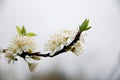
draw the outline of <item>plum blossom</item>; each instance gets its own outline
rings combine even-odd
[[[80,40],[78,41],[76,41],[78,42],[74,44],[71,50],[74,54],[79,55],[83,52],[83,48],[82,48]]]
[[[9,46],[8,47],[8,48],[5,52],[5,57],[8,58],[8,62],[9,64],[12,60],[15,61],[16,59],[16,55],[18,54],[22,54],[24,52],[33,53],[35,51],[36,47],[36,45],[34,39],[32,39],[32,37],[25,36],[19,35],[14,38],[12,40]]]
[[[14,38],[13,39],[11,42],[11,43],[8,47],[8,51],[7,49],[6,53],[10,52],[16,54],[22,54],[22,52],[26,52],[30,53],[34,52],[36,48],[36,43],[35,45],[34,39],[31,38],[31,37],[19,35]]]
[[[74,31],[70,30],[72,31],[64,29],[60,32],[64,37],[66,37],[67,40],[67,44],[65,45],[67,45],[73,41],[76,35],[78,30]]]
[[[66,45],[67,40],[66,37],[60,34],[56,34],[58,33],[55,34],[50,37],[50,41],[49,39],[45,45],[44,44],[45,48],[45,51],[51,51],[49,52],[53,53],[63,48],[63,45]]]
[[[11,63],[13,60],[13,63],[15,59],[15,55],[10,51],[6,51],[5,57],[8,58],[8,63]]]
[[[50,55],[54,55],[55,52],[60,50],[65,46],[69,45],[74,39],[76,35],[78,30],[75,31],[63,30],[58,34],[56,32],[55,34],[51,36],[47,43],[45,45],[45,49],[46,51],[50,51]],[[74,44],[72,48],[73,49],[74,48],[73,52],[78,55],[79,52],[82,52],[82,49],[80,41],[81,40],[77,41],[78,42]]]

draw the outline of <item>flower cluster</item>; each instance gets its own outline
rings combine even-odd
[[[64,30],[60,31],[59,35],[58,33],[56,33],[50,37],[50,41],[49,39],[45,45],[45,51],[49,51],[51,55],[54,55],[55,52],[60,50],[65,46],[69,45],[74,39],[78,31],[78,30],[75,31]],[[71,51],[77,55],[82,52],[81,41],[80,40],[76,42],[78,43],[76,43],[71,47],[70,51]]]
[[[14,38],[13,39],[9,47],[8,48],[7,52],[5,53],[9,53],[22,54],[23,52],[27,52],[31,53],[35,51],[36,47],[36,43],[35,43],[34,39],[31,38],[31,37],[19,35]]]
[[[21,54],[24,52],[33,53],[35,51],[36,47],[36,45],[34,39],[31,38],[31,37],[19,35],[14,38],[13,39],[8,47],[8,48],[5,53],[6,53],[6,57],[10,59],[14,59],[14,55]]]
[[[8,58],[8,63],[11,63],[12,60],[14,64],[14,60],[15,61],[18,59],[15,57],[22,55],[26,54],[24,53],[33,54],[35,52],[37,47],[36,46],[35,39],[34,41],[33,36],[35,36],[35,34],[31,32],[27,33],[26,34],[26,29],[24,27],[24,25],[21,30],[18,26],[17,29],[18,32],[20,34],[18,35],[12,39],[11,43],[10,44],[6,50],[5,53],[5,57]],[[30,71],[34,71],[37,65],[37,63],[32,63],[27,61],[26,57],[26,55],[24,56],[20,56],[23,58],[24,58],[27,63],[29,67]],[[40,57],[38,56],[28,56],[27,58],[30,59],[36,60],[40,60]]]

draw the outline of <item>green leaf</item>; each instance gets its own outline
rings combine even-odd
[[[79,25],[79,29],[82,33],[82,31],[85,31],[91,28],[92,27],[87,26],[89,25],[89,20],[87,19],[86,18],[80,26]]]
[[[36,36],[36,34],[31,32],[30,32],[25,35],[27,36]]]
[[[81,26],[79,27],[84,28],[87,26],[88,26],[89,20],[85,19]]]
[[[17,31],[20,35],[21,33],[22,35],[20,27],[16,26]]]
[[[84,31],[91,29],[91,27],[86,27],[88,28],[84,29]]]
[[[26,36],[24,35],[26,35],[26,30],[24,26],[23,25],[21,31],[22,35]]]

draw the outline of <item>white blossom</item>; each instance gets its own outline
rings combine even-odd
[[[83,52],[83,48],[82,48],[80,40],[78,41],[76,41],[78,42],[74,44],[72,48],[72,52],[76,54],[77,55],[79,55]]]
[[[45,51],[50,51],[51,53],[51,54],[63,48],[63,45],[65,45],[67,41],[66,39],[67,38],[60,34],[55,34],[49,38],[51,39],[49,40],[48,41],[44,46],[45,46]]]
[[[62,35],[65,36],[67,40],[67,44],[65,45],[67,45],[73,41],[76,35],[78,30],[74,31],[71,30],[71,31],[63,29],[61,32]]]
[[[11,61],[14,61],[14,53],[13,55],[12,51],[6,51],[5,57],[8,58],[8,63],[11,63]]]
[[[73,31],[65,30],[65,29],[59,32],[61,33],[58,34],[56,33],[50,37],[50,41],[49,39],[48,41],[45,45],[45,51],[50,51],[51,54],[49,55],[54,55],[55,52],[62,49],[63,47],[69,45],[74,39],[78,31],[78,30]]]
[[[21,52],[27,52],[31,53],[35,51],[36,47],[36,45],[34,41],[35,40],[31,38],[31,37],[19,35],[20,36],[17,36],[14,38],[13,39],[9,46],[8,47],[8,51],[7,49],[6,53],[10,52],[14,54],[18,54],[16,53],[21,54],[23,53]]]

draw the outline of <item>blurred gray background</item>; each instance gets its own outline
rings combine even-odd
[[[85,33],[87,33],[87,35],[85,39],[86,43],[84,46],[84,52],[81,56],[77,56],[71,53],[65,53],[60,55],[53,58],[42,58],[42,59],[39,63],[38,67],[34,73],[30,73],[27,65],[24,60],[20,59],[13,65],[9,65],[3,55],[1,55],[0,62],[0,76],[1,80],[120,80],[120,68],[119,70],[120,64],[120,35],[119,37],[120,31],[120,0],[0,0],[0,47],[2,47],[7,48],[12,38],[16,36],[17,34],[15,27],[16,25],[20,26],[24,25],[28,31],[30,31],[35,32],[38,36],[35,38],[38,44],[38,50],[43,51],[44,49],[44,44],[49,38],[49,36],[56,32],[60,31],[62,29],[74,30],[75,29],[80,25],[85,18],[91,19],[90,20],[90,24],[93,28]]]

